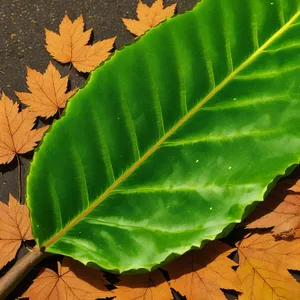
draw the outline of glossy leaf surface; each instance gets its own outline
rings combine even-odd
[[[31,166],[27,187],[28,199],[35,238],[40,246],[45,246],[48,252],[64,254],[85,263],[94,263],[110,271],[148,270],[177,254],[182,254],[194,246],[199,247],[203,241],[213,239],[220,233],[225,234],[231,229],[230,225],[241,220],[247,206],[254,202],[263,200],[270,183],[288,168],[298,163],[300,155],[300,0],[204,0],[191,11],[168,20],[131,45],[114,54],[108,61],[93,72],[88,82],[70,101],[64,117],[53,125],[36,154]]]

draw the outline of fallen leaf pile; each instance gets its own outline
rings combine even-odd
[[[164,21],[168,18],[173,16],[176,8],[176,4],[174,4],[165,8],[164,9],[163,0],[156,0],[151,7],[148,6],[141,1],[139,1],[137,8],[137,16],[138,20],[123,18],[122,20],[125,25],[130,32],[138,37],[142,35],[147,31],[152,28],[156,26],[160,23]]]
[[[89,72],[92,70],[102,62],[107,59],[115,41],[115,37],[98,42],[92,45],[87,45],[90,39],[92,28],[84,32],[84,26],[83,17],[81,14],[73,23],[66,14],[59,27],[59,34],[58,34],[45,28],[46,36],[46,48],[53,58],[62,63],[72,63],[77,70],[81,72]]]
[[[42,117],[48,118],[56,114],[58,110],[66,106],[66,102],[76,91],[76,89],[66,93],[68,83],[69,75],[62,78],[58,70],[54,67],[52,63],[50,62],[44,74],[41,73],[28,67],[27,68],[27,84],[29,89],[31,93],[21,92],[16,92],[16,94],[22,103],[28,106],[30,111],[34,114],[35,117],[41,116]]]
[[[227,244],[225,240],[208,242],[201,250],[191,251],[159,269],[149,273],[134,275],[121,275],[110,281],[106,274],[99,270],[89,268],[69,258],[63,258],[62,262],[57,261],[57,271],[47,268],[42,269],[22,296],[34,300],[91,300],[99,298],[111,298],[123,300],[172,300],[174,291],[178,292],[189,300],[219,300],[226,299],[225,291],[232,291],[241,300],[300,300],[300,285],[291,274],[291,270],[300,271],[300,180],[293,185],[289,179],[278,183],[264,202],[260,203],[251,215],[243,223],[245,236],[238,241],[234,247]],[[27,83],[29,92],[16,92],[17,97],[27,107],[20,111],[19,104],[14,102],[3,93],[0,102],[0,164],[8,164],[17,156],[31,151],[38,143],[49,126],[33,130],[37,117],[51,118],[65,108],[67,101],[77,90],[67,91],[69,75],[62,77],[54,65],[50,62],[44,74],[27,67]],[[92,28],[85,31],[82,14],[73,23],[66,14],[59,26],[59,34],[46,29],[46,48],[54,59],[62,63],[71,63],[79,72],[89,72],[97,66],[109,56],[116,38],[109,39],[89,45]],[[14,259],[23,242],[32,239],[31,228],[28,208],[17,201],[13,196],[9,195],[8,205],[0,201],[0,269]],[[157,0],[150,6],[138,1],[137,12],[138,20],[122,19],[128,30],[138,37],[168,18],[174,15],[176,4],[164,8],[163,0]]]

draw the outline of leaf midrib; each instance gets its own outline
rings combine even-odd
[[[158,150],[161,145],[173,134],[187,121],[194,115],[198,112],[200,108],[204,105],[222,89],[241,71],[249,65],[270,45],[287,30],[290,26],[300,15],[300,10],[295,15],[259,48],[248,58],[238,67],[234,70],[196,105],[183,117],[168,131],[162,137],[158,142],[154,145],[122,175],[118,179],[95,201],[86,209],[77,216],[67,225],[46,242],[42,246],[46,248],[52,245],[79,222],[111,194],[112,191],[117,187],[125,180],[149,157]]]

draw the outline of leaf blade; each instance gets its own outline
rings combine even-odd
[[[66,116],[54,126],[36,155],[28,181],[28,197],[34,222],[39,222],[44,230],[34,227],[39,244],[47,247],[48,251],[69,255],[85,263],[93,262],[106,269],[116,271],[149,270],[166,259],[185,252],[193,246],[199,247],[202,240],[213,239],[221,233],[226,234],[235,222],[239,222],[247,206],[263,198],[274,178],[299,161],[297,152],[300,147],[297,135],[299,98],[295,81],[288,72],[280,72],[291,65],[278,65],[279,53],[270,60],[269,48],[281,48],[281,44],[296,36],[293,25],[300,18],[299,2],[285,2],[285,13],[289,18],[284,26],[274,13],[274,9],[280,10],[279,0],[271,7],[270,3],[254,0],[242,6],[239,1],[213,1],[205,0],[192,11],[173,19],[150,31],[133,45],[120,51],[93,73],[88,84],[76,94],[67,109]],[[40,188],[34,184],[34,179],[53,158],[68,157],[69,161],[52,166],[52,177],[39,178]],[[59,194],[62,226],[56,226],[58,219],[57,212],[48,194],[49,183],[52,179]],[[252,7],[262,7],[257,42],[253,38]],[[224,23],[210,18],[210,11],[215,11],[235,29],[236,37],[229,31],[227,38],[221,30]],[[52,214],[37,215],[38,205],[37,194],[45,200]],[[264,76],[266,65],[278,75],[274,77]],[[296,51],[285,53],[291,61],[296,61]],[[265,22],[271,22],[272,26],[262,30]],[[55,143],[61,146],[51,147],[51,153],[46,149]],[[279,84],[284,80],[290,83],[283,87]],[[85,117],[91,117],[92,123],[85,122]],[[294,77],[300,70],[291,69]],[[258,71],[264,75],[255,80]],[[72,198],[72,207],[61,203],[69,203]],[[243,35],[238,30],[243,24]],[[51,232],[51,226],[56,228],[55,233]],[[243,52],[237,45],[243,45]],[[178,32],[177,38],[171,33]],[[63,183],[55,177],[64,179]]]

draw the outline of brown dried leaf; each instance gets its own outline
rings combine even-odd
[[[104,40],[91,45],[87,45],[90,39],[92,28],[84,32],[84,24],[83,17],[81,14],[73,23],[66,14],[59,26],[59,34],[58,34],[45,28],[46,38],[46,48],[47,50],[53,58],[62,63],[67,63],[71,62],[76,69],[81,72],[89,72],[98,66],[102,62],[106,60],[111,53],[109,52],[113,47],[116,37]]]
[[[277,185],[268,196],[267,199],[258,205],[246,221],[248,224],[246,228],[250,229],[259,228],[269,228],[274,227],[272,231],[276,237],[287,238],[295,237],[296,238],[300,237],[300,179],[295,185],[290,188],[290,181],[286,180],[277,184]]]
[[[171,286],[189,299],[205,299],[216,300],[227,299],[221,290],[222,289],[229,289],[239,291],[241,291],[240,283],[235,271],[231,268],[238,265],[235,262],[228,258],[228,255],[237,250],[219,241],[214,241],[209,243],[201,250],[189,252],[173,262],[167,265],[166,268],[169,273],[171,280]]]
[[[243,293],[238,299],[245,300],[285,299],[296,300],[300,299],[300,285],[292,276],[287,269],[296,270],[300,270],[300,240],[288,241],[284,240],[276,241],[272,234],[265,234],[263,235],[255,234],[245,239],[238,243],[239,262],[240,266],[237,270],[237,275],[239,276],[243,289]]]
[[[160,271],[157,270],[150,273],[145,274],[129,275],[122,275],[120,278],[120,282],[116,283],[117,289],[113,291],[116,296],[116,299],[125,300],[173,300],[172,294],[168,284]]]
[[[93,300],[97,298],[104,298],[114,296],[111,292],[106,289],[104,285],[108,284],[103,275],[103,272],[84,266],[84,265],[69,258],[64,258],[62,264],[58,263],[58,274],[52,270],[47,268],[43,269],[26,292],[21,296],[34,300]]]
[[[29,215],[29,210],[25,205],[21,205],[12,195],[10,195],[8,205],[0,201],[0,269],[4,266],[10,261],[13,260],[17,252],[21,245],[22,241],[32,240],[33,238],[31,231],[31,225]]]
[[[37,71],[27,67],[27,82],[28,88],[31,93],[21,92],[15,92],[21,102],[28,106],[30,111],[37,117],[39,116],[48,118],[56,114],[59,108],[64,108],[69,97],[70,97],[78,90],[76,89],[66,93],[68,83],[69,75],[62,78],[58,70],[54,67],[52,63],[50,62],[44,74],[42,74]]]
[[[32,130],[36,118],[29,110],[28,108],[23,110],[19,113],[19,105],[11,100],[3,93],[2,95],[2,99],[0,102],[0,164],[8,163],[12,161],[16,154],[22,154],[26,153],[30,151],[35,147],[37,142],[40,141],[44,133],[48,128],[50,126],[44,126],[43,128]]]
[[[148,6],[140,1],[139,2],[137,8],[137,14],[138,20],[122,18],[122,20],[129,31],[133,34],[137,36],[143,35],[146,31],[162,22],[168,18],[173,16],[176,8],[176,4],[174,4],[165,8],[164,9],[163,0],[156,0],[151,7]]]

